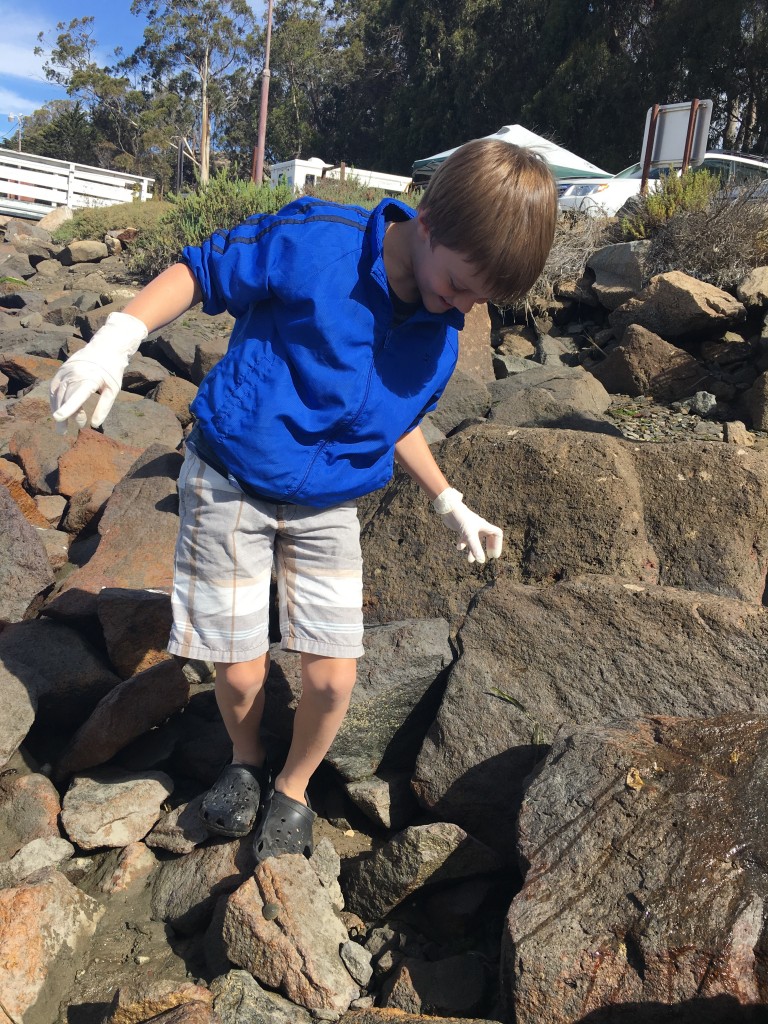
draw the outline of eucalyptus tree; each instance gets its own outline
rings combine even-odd
[[[210,172],[212,126],[216,117],[222,116],[233,102],[232,83],[242,81],[243,69],[255,66],[259,49],[259,36],[251,6],[244,0],[132,0],[132,13],[145,15],[148,21],[142,44],[122,63],[125,68],[142,68],[148,81],[154,89],[167,90],[194,100],[197,113],[196,122],[199,144],[187,146],[198,165],[201,183],[207,182]]]

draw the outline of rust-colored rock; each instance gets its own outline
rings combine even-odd
[[[132,986],[119,988],[104,1024],[142,1024],[187,1005],[198,1006],[202,1005],[208,1009],[208,1017],[193,1016],[189,1017],[164,1017],[160,1018],[168,1021],[173,1020],[175,1024],[207,1024],[213,1020],[210,1015],[212,996],[207,988],[188,982],[175,982],[162,980],[150,981],[141,980]]]
[[[155,444],[145,451],[129,472],[115,488],[99,524],[100,542],[94,554],[86,564],[69,575],[47,604],[46,611],[57,616],[80,617],[97,614],[97,595],[105,588],[159,590],[169,594],[172,585],[174,549],[178,525],[178,504],[175,482],[182,462],[181,455]]]
[[[141,455],[143,449],[122,444],[92,429],[84,429],[79,432],[75,443],[59,458],[59,494],[69,497],[97,483],[110,482],[114,485],[121,480]]]

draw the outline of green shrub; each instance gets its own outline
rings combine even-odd
[[[344,182],[330,178],[318,178],[314,184],[306,186],[305,194],[327,201],[360,206],[365,209],[373,209],[384,198],[389,194],[384,190],[361,184],[354,176],[354,171],[348,171],[347,176]],[[396,197],[410,206],[416,207],[421,197],[420,193],[403,193]]]
[[[273,188],[265,184],[258,186],[249,181],[230,179],[225,172],[213,178],[196,192],[181,196],[170,196],[166,214],[149,230],[142,232],[129,251],[128,262],[132,272],[143,279],[150,279],[177,260],[184,246],[200,244],[218,229],[228,230],[255,214],[275,212],[294,197],[291,189],[284,185]]]
[[[108,231],[125,229],[129,227],[144,231],[153,229],[168,211],[169,203],[157,200],[150,200],[146,202],[137,201],[102,207],[89,207],[77,211],[74,217],[57,228],[53,235],[55,241],[61,244],[67,244],[72,240],[93,239],[101,240]]]
[[[638,197],[633,203],[636,211],[620,220],[621,230],[624,238],[630,240],[650,238],[676,214],[684,212],[704,213],[709,209],[716,194],[720,188],[720,177],[705,170],[689,170],[679,176],[673,171],[661,179],[657,190]]]

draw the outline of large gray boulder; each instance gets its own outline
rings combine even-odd
[[[515,821],[527,777],[553,741],[558,730],[641,714],[708,716],[728,710],[768,713],[768,686],[764,666],[768,629],[768,610],[761,606],[668,587],[647,586],[609,578],[589,577],[545,587],[522,586],[502,575],[476,599],[457,638],[461,654],[451,672],[441,708],[420,752],[412,784],[419,800],[432,815],[459,824],[463,829],[511,858],[513,854]]]
[[[439,702],[441,675],[454,658],[448,639],[448,623],[438,620],[412,620],[366,629],[364,640],[367,655],[358,663],[358,679],[352,694],[348,711],[325,758],[347,782],[369,778],[383,763],[388,767],[411,767]],[[289,742],[294,712],[301,694],[300,657],[275,647],[272,651],[264,723],[267,730]]]
[[[610,396],[598,380],[582,368],[548,364],[544,366],[533,365],[526,372],[510,375],[491,385],[491,409],[488,417],[493,423],[517,427],[550,427],[618,434],[618,430],[603,415],[610,405]]]
[[[768,881],[764,866],[768,852],[768,718],[744,713],[705,720],[654,718],[579,727],[560,736],[546,762],[528,788],[520,817],[519,850],[528,872],[522,892],[513,901],[506,923],[501,972],[509,1011],[518,1024],[569,1024],[577,1020],[691,1020],[703,1023],[762,1019],[765,1014],[763,954],[768,938],[765,921]]]

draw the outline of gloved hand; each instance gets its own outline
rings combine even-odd
[[[87,416],[83,407],[88,398],[95,393],[101,394],[91,420],[92,427],[98,427],[104,422],[121,388],[123,374],[131,357],[149,333],[144,323],[132,315],[118,312],[110,314],[105,323],[84,348],[71,356],[58,371],[51,381],[50,399],[53,418],[65,433],[68,420],[73,416],[78,427],[86,426]]]
[[[503,543],[503,531],[485,520],[467,507],[463,501],[463,494],[452,488],[447,488],[432,501],[433,507],[448,528],[458,533],[461,538],[456,548],[461,551],[467,550],[468,561],[482,563],[486,562],[486,551],[488,558],[496,558],[501,555]],[[485,552],[482,546],[485,537]]]

